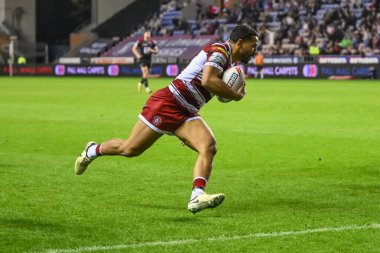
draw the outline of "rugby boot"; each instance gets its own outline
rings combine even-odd
[[[78,175],[80,175],[84,173],[88,166],[95,158],[96,157],[92,158],[88,157],[87,153],[90,146],[97,145],[95,142],[91,141],[92,142],[88,142],[85,148],[80,155],[76,160],[75,165],[75,173]]]
[[[141,93],[142,89],[142,85],[140,81],[137,85],[138,94],[139,93]]]
[[[217,194],[214,194],[210,195],[206,193],[202,193],[193,199],[189,201],[188,206],[188,210],[194,214],[204,209],[209,208],[214,208],[221,204],[224,201],[225,195],[221,193]]]

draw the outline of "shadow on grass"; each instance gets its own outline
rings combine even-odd
[[[154,210],[155,209],[162,210],[166,210],[175,211],[179,209],[179,207],[175,205],[171,205],[154,203],[149,203],[143,204],[145,203],[142,203],[138,204],[134,204],[135,206],[139,206],[145,209],[145,210],[148,209]]]
[[[65,225],[62,223],[55,222],[43,221],[37,219],[29,218],[16,218],[14,219],[2,219],[1,218],[0,223],[2,226],[11,230],[18,229],[34,231],[39,230],[39,231],[48,232],[66,232],[74,229],[73,225]],[[75,226],[75,230],[80,228],[77,226]],[[82,227],[80,229],[87,229],[83,227]]]

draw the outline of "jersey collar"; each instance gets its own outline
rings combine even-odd
[[[231,66],[233,64],[232,59],[232,51],[229,41],[226,42],[229,52],[230,64]]]

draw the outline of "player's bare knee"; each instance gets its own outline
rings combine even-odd
[[[205,144],[201,149],[200,152],[205,153],[210,155],[215,156],[217,152],[217,148],[216,143],[213,139],[213,141],[210,141],[206,143]]]
[[[217,152],[217,147],[215,141],[210,147],[210,151],[213,156],[215,156]]]

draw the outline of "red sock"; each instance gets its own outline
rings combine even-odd
[[[205,178],[201,177],[196,177],[195,179],[194,177],[193,184],[193,189],[197,187],[200,188],[204,189],[206,187],[207,181]]]
[[[98,144],[96,147],[96,155],[98,156],[102,156],[101,152],[100,151],[101,144]]]

